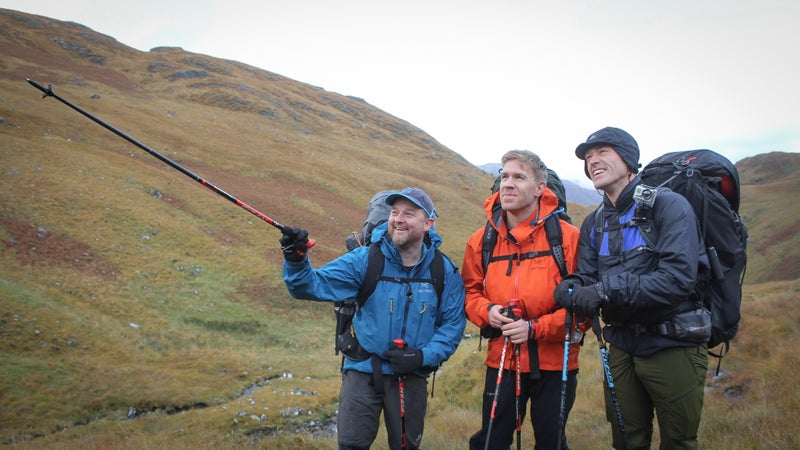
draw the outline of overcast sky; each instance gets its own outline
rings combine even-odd
[[[111,0],[0,0],[1,7],[79,23],[144,52],[159,46],[178,46],[188,51],[239,61],[341,94],[356,96],[418,127],[474,164],[498,162],[505,150],[526,148],[537,153],[564,178],[587,182],[573,149],[592,132],[609,125],[626,129],[639,141],[643,164],[666,151],[709,147],[737,162],[744,157],[772,151],[800,152],[800,30],[800,2],[793,0],[546,0],[392,0],[264,0],[157,0],[119,1]]]

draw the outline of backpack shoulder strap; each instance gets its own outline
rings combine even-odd
[[[384,270],[385,260],[380,248],[380,242],[370,244],[367,266],[367,271],[356,298],[356,302],[359,308],[361,308],[369,296],[373,293]]]
[[[545,221],[544,225],[546,234],[551,250],[553,256],[562,278],[568,275],[568,270],[566,264],[563,248],[563,241],[562,232],[559,215],[555,214],[551,214]]]
[[[435,249],[434,257],[429,268],[431,275],[432,283],[436,291],[438,300],[441,300],[444,288],[445,266],[444,262],[445,256],[439,249]]]
[[[603,212],[604,206],[602,202],[594,211],[590,213],[590,217],[592,225],[592,243],[594,248],[597,253],[599,253],[600,248],[602,241],[604,230],[604,225]]]
[[[594,247],[599,253],[600,245],[602,244],[603,234],[608,231],[629,227],[636,226],[639,230],[642,237],[649,248],[655,249],[658,234],[655,225],[653,207],[636,205],[632,218],[627,222],[605,226],[605,222],[603,216],[603,204],[590,214],[595,214],[591,219],[593,221],[594,239]]]
[[[545,221],[544,227],[550,248],[550,252],[555,260],[562,277],[567,275],[568,271],[563,250],[563,242],[562,231],[559,216],[558,214],[551,214]],[[498,234],[496,229],[492,226],[491,222],[487,222],[484,230],[482,244],[481,255],[484,277],[487,272],[488,264],[493,261],[513,259],[513,255],[505,257],[492,258],[493,251],[497,242]],[[527,255],[532,257],[541,255],[537,254]]]
[[[633,219],[648,247],[654,250],[657,239],[657,231],[655,225],[653,207],[643,206],[637,205],[636,209],[634,213]]]
[[[497,241],[498,233],[496,229],[492,226],[491,222],[487,221],[483,234],[481,254],[481,258],[484,276],[487,272],[488,266],[495,246]]]
[[[483,235],[481,257],[484,277],[487,271],[488,265],[491,261],[492,254],[498,238],[498,233],[496,229],[492,224],[492,221],[499,226],[500,222],[502,219],[502,208],[499,204],[495,204],[492,209],[492,219],[487,221]]]
[[[397,282],[397,278],[389,277],[385,278],[382,276],[385,264],[385,258],[381,252],[379,243],[374,243],[370,245],[367,266],[367,271],[356,298],[356,303],[360,309],[369,297],[374,291],[379,280],[386,279]],[[444,288],[445,269],[444,255],[439,249],[434,249],[434,257],[429,268],[432,278],[423,280],[411,279],[403,281],[430,281],[437,293],[437,297],[440,301]]]

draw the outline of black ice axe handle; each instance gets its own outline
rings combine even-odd
[[[123,132],[53,92],[51,84],[46,87],[34,80],[26,77],[26,81],[38,89],[43,92],[43,98],[52,97],[56,99],[122,138],[145,151],[175,169],[249,212],[275,227],[283,232],[285,228],[285,226],[221,189],[209,181],[195,174],[162,154],[127,135]],[[307,248],[311,248],[316,243],[313,239],[308,241]]]

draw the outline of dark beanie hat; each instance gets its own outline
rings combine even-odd
[[[640,152],[638,145],[634,138],[628,133],[622,129],[611,127],[606,127],[591,134],[584,143],[578,145],[575,151],[576,156],[582,160],[585,160],[585,154],[592,148],[602,145],[607,145],[613,148],[619,155],[633,173],[638,173],[638,169],[642,166],[639,162]],[[588,168],[585,162],[584,167],[585,174],[591,179]]]

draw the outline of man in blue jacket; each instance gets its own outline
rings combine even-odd
[[[444,283],[441,299],[434,288],[430,266],[443,239],[434,230],[436,214],[432,200],[424,191],[416,188],[408,188],[388,195],[385,201],[392,207],[387,223],[375,229],[372,235],[373,245],[378,245],[385,261],[383,274],[375,289],[353,318],[353,329],[360,346],[370,356],[365,359],[345,356],[339,402],[338,425],[339,449],[369,449],[377,435],[382,410],[390,448],[418,449],[421,442],[427,405],[427,376],[454,353],[461,340],[466,322],[464,311],[464,285],[456,267],[448,258],[444,258]],[[356,297],[360,287],[365,281],[370,247],[359,247],[314,270],[306,256],[308,232],[297,227],[286,227],[280,241],[285,260],[283,274],[285,283],[292,297],[305,300],[332,301]],[[400,338],[406,344],[400,349],[394,342]],[[399,386],[403,386],[402,406]]]

